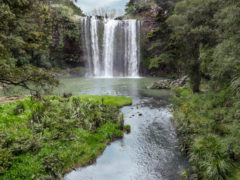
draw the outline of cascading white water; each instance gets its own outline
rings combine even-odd
[[[118,21],[112,20],[106,20],[104,27],[104,76],[107,77],[112,77],[113,75],[113,69],[114,51],[114,46],[116,42],[114,40],[116,28],[118,24]]]
[[[100,63],[99,44],[98,37],[98,21],[96,17],[92,17],[91,20],[91,40],[92,54],[93,68],[94,66],[93,71],[93,75],[96,76],[100,76],[101,74],[100,75],[101,70]]]
[[[87,76],[109,77],[113,77],[117,76],[122,77],[138,77],[139,73],[140,49],[139,41],[140,35],[140,21],[136,20],[128,20],[120,21],[122,20],[104,19],[99,19],[96,17],[85,17],[81,19],[82,29],[83,34],[84,32],[83,40],[85,48],[85,54],[88,70]]]
[[[90,75],[94,68],[93,67],[91,55],[91,48],[90,37],[91,37],[89,33],[88,29],[90,29],[90,23],[89,18],[91,17],[83,17],[81,20],[82,29],[81,27],[82,40],[84,45],[85,50],[84,48],[84,52],[86,53],[83,53],[87,56],[86,60],[87,58],[87,62],[88,74]]]
[[[138,61],[139,57],[138,36],[140,36],[138,29],[137,31],[138,24],[139,23],[134,20],[129,20],[128,23],[128,29],[127,27],[128,32],[126,33],[128,36],[128,49],[125,53],[127,52],[128,53],[126,58],[128,59],[128,76],[138,76]]]

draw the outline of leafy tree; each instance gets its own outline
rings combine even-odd
[[[159,25],[159,26],[153,29],[152,30],[152,31],[148,33],[147,37],[150,42],[150,47],[146,50],[148,51],[147,55],[150,56],[149,63],[149,69],[156,68],[158,68],[162,70],[166,69],[168,73],[169,72],[176,73],[176,72],[180,73],[180,66],[181,68],[179,61],[177,61],[178,56],[178,52],[181,51],[181,47],[176,43],[175,36],[173,36],[173,32],[167,21],[168,17],[172,15],[175,1],[171,0],[169,1],[162,1],[158,2],[159,8],[157,16],[155,17],[155,21],[160,24]]]
[[[0,5],[0,15],[1,19],[0,26],[0,63],[1,75],[0,82],[4,87],[8,85],[14,85],[21,86],[25,88],[33,90],[33,88],[30,88],[29,82],[32,86],[37,83],[36,87],[42,87],[45,91],[48,83],[56,86],[58,82],[54,76],[45,71],[29,65],[31,64],[44,67],[48,67],[46,60],[48,63],[49,53],[49,46],[52,42],[51,29],[48,27],[51,26],[51,20],[50,15],[51,9],[49,6],[45,5],[43,1],[26,0],[22,1],[15,0],[11,1],[5,0],[1,0]]]
[[[0,58],[1,80],[0,82],[4,87],[8,85],[16,85],[33,90],[31,86],[35,83],[37,87],[41,86],[45,92],[48,82],[52,85],[57,85],[58,83],[56,78],[52,74],[45,70],[36,68],[37,67],[41,67],[47,69],[49,69],[56,65],[55,63],[58,58],[54,56],[52,52],[54,49],[56,38],[55,40],[54,32],[56,28],[56,19],[61,19],[65,20],[64,27],[79,27],[75,25],[75,15],[82,15],[82,11],[74,5],[73,1],[66,0],[56,1],[40,0],[35,1],[33,0],[0,0],[0,16],[1,20],[0,25]],[[68,36],[64,34],[62,39],[71,39],[74,33],[70,32],[65,28]],[[73,31],[77,28],[67,28]],[[62,4],[52,4],[56,2]]]
[[[215,16],[215,19],[217,23],[217,28],[218,26],[217,32],[219,43],[214,50],[213,55],[213,61],[210,67],[212,79],[216,82],[217,85],[226,86],[231,86],[234,88],[235,92],[239,93],[240,81],[240,76],[239,72],[240,68],[239,54],[240,50],[240,45],[239,41],[240,35],[239,26],[240,28],[240,3],[235,1],[230,1],[224,5]]]
[[[175,8],[174,13],[168,20],[168,21],[172,28],[177,41],[183,46],[183,50],[180,54],[179,58],[181,58],[185,64],[185,69],[188,74],[190,78],[191,85],[193,92],[198,92],[201,80],[201,74],[200,67],[202,60],[200,54],[201,50],[210,48],[215,46],[217,42],[216,35],[216,25],[214,20],[214,16],[218,10],[221,4],[221,0],[205,0],[207,1],[195,0],[192,1],[188,0],[184,0],[176,4]]]
[[[29,65],[21,67],[15,67],[10,65],[4,64],[0,65],[0,83],[6,88],[11,88],[11,86],[17,86],[30,90],[30,91],[33,95],[37,95],[42,92],[45,93],[50,91],[53,87],[58,86],[59,83],[55,76],[52,74],[43,69],[42,69],[32,66]]]
[[[128,15],[136,15],[149,9],[149,7],[153,4],[155,4],[154,0],[131,0],[126,4],[126,8],[125,10]]]

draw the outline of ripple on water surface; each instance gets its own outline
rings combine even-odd
[[[168,103],[167,99],[169,95],[169,91],[163,91],[147,90],[145,87],[150,83],[156,79],[143,78],[143,79],[87,79],[80,80],[71,85],[65,85],[69,88],[75,89],[75,94],[108,94],[129,96],[133,97],[133,104],[134,105],[122,108],[122,112],[124,113],[125,123],[131,125],[131,133],[127,135],[125,134],[123,139],[111,143],[93,165],[78,169],[64,176],[66,180],[175,180],[179,179],[179,172],[187,166],[186,160],[181,154],[177,145],[177,138],[174,127],[171,122],[172,115],[166,106]]]

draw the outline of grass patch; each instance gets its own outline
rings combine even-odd
[[[60,177],[71,170],[73,167],[86,165],[95,161],[98,156],[102,153],[108,143],[115,139],[123,137],[122,125],[123,117],[119,110],[120,107],[131,104],[132,99],[124,97],[102,96],[79,95],[66,98],[58,96],[44,96],[42,101],[38,101],[31,97],[14,102],[0,104],[0,179],[55,179]]]
[[[103,103],[105,105],[114,105],[120,107],[128,105],[131,105],[132,103],[132,99],[130,98],[128,98],[124,96],[116,96],[104,95],[100,96],[94,95],[77,95],[79,96],[74,96],[73,98],[77,97],[84,101],[90,101],[99,103]]]

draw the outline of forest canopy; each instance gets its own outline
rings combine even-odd
[[[56,37],[55,34],[59,32],[62,27],[58,27],[59,21],[64,21],[63,25],[71,24],[74,20],[74,15],[82,15],[82,11],[73,4],[73,2],[67,0],[55,1],[39,0],[0,0],[0,77],[1,75],[0,82],[2,86],[15,85],[30,89],[29,83],[36,84],[44,89],[49,85],[54,86],[58,84],[58,80],[54,76],[49,70],[45,70],[62,64],[63,63],[55,56],[53,52],[59,49],[64,49],[58,45],[60,42],[56,42],[56,38],[62,41],[68,37],[68,35],[62,33]],[[74,31],[75,27],[69,27],[70,30]]]

